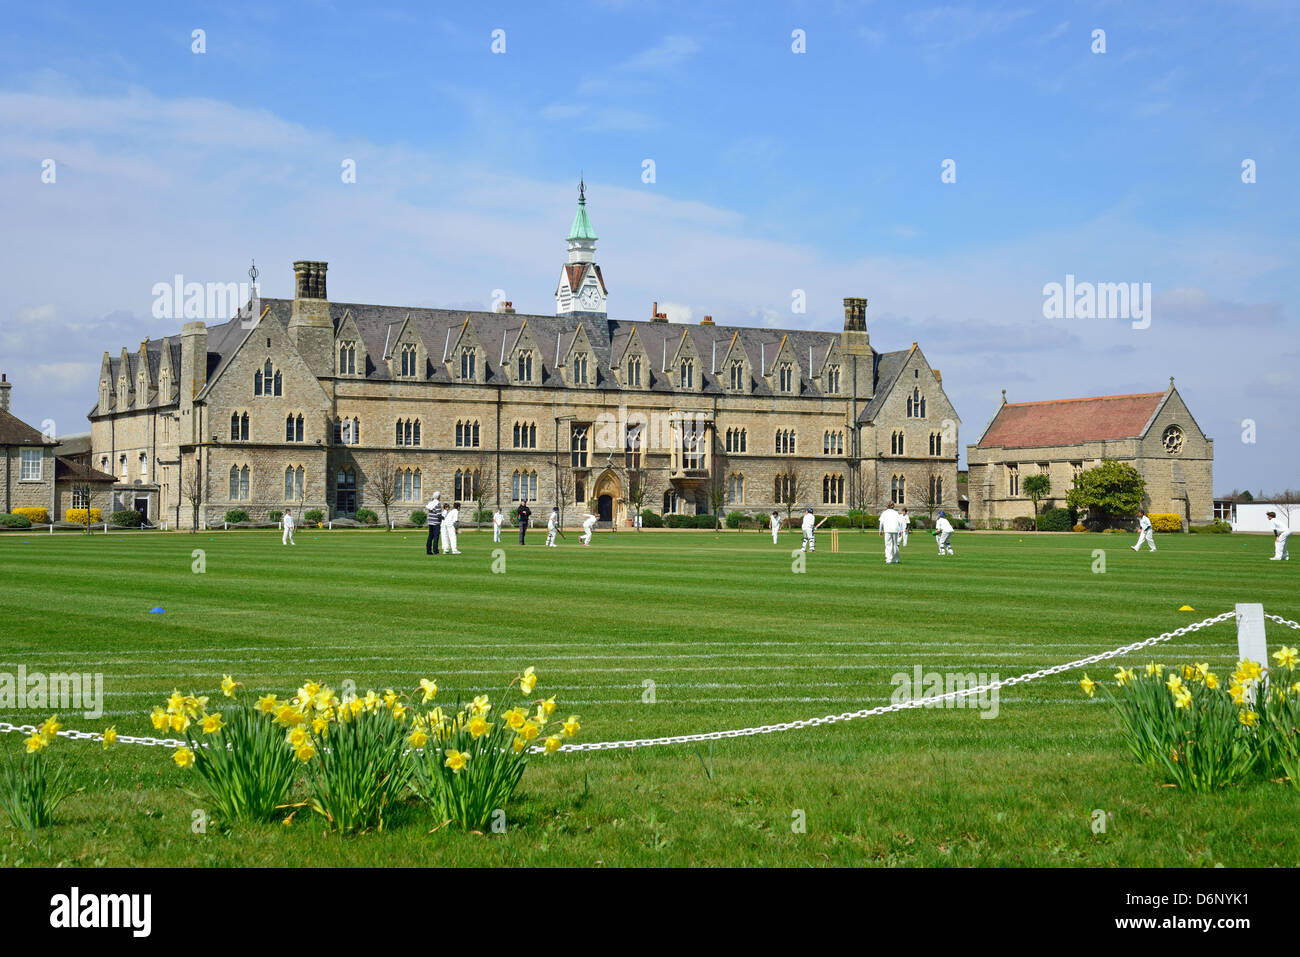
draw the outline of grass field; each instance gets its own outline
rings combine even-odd
[[[0,670],[103,672],[107,695],[103,719],[63,716],[70,728],[152,735],[146,711],[173,688],[212,694],[225,671],[256,692],[292,693],[304,679],[410,689],[425,675],[438,678],[442,699],[501,689],[526,664],[538,667],[541,691],[584,719],[580,742],[687,733],[814,717],[889,702],[897,673],[952,672],[1010,676],[1120,646],[1254,601],[1291,619],[1300,618],[1299,566],[1267,562],[1272,540],[1259,536],[1160,535],[1158,554],[1133,554],[1130,536],[957,533],[955,557],[938,558],[929,534],[914,534],[899,566],[885,566],[877,535],[841,532],[841,554],[830,554],[825,534],[802,574],[792,572],[793,534],[691,532],[597,534],[593,547],[543,548],[537,532],[522,549],[507,536],[505,574],[493,574],[490,534],[464,533],[461,556],[425,557],[422,534],[301,530],[292,550],[274,532],[0,536]],[[1083,697],[1075,671],[1008,689],[991,720],[974,709],[926,709],[705,745],[537,757],[522,781],[503,836],[437,831],[421,807],[397,815],[387,831],[341,839],[305,815],[283,825],[191,834],[192,799],[167,749],[60,742],[51,754],[75,762],[81,791],[64,804],[59,825],[33,846],[21,832],[0,824],[0,865],[384,865],[1298,865],[1300,790],[1263,781],[1207,798],[1162,787],[1128,756],[1104,704]],[[1230,621],[1174,641],[1137,661],[1208,661],[1225,674],[1236,657],[1236,631]],[[1298,634],[1269,623],[1270,650]],[[9,711],[0,720],[29,723],[45,714]],[[1090,828],[1094,808],[1109,814],[1104,835]],[[1105,549],[1106,572],[1094,573],[1094,549]],[[193,549],[203,549],[206,571],[195,574]],[[10,733],[0,746],[14,753],[22,738]],[[798,811],[806,818],[805,834],[791,828]]]

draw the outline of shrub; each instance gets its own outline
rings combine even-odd
[[[1155,532],[1178,532],[1182,530],[1182,522],[1181,517],[1174,513],[1148,513],[1148,517],[1152,523],[1152,527]]]
[[[663,524],[670,528],[690,528],[695,527],[695,521],[696,516],[671,514],[663,517]]]
[[[0,513],[0,528],[31,528],[31,521],[24,516],[14,514]]]
[[[480,509],[474,511],[474,521],[477,523],[491,523],[494,513],[492,509]]]
[[[87,520],[86,508],[70,508],[65,511],[64,521],[66,522],[85,525]],[[90,523],[94,524],[102,521],[100,508],[91,508],[89,518]]]
[[[648,509],[642,511],[642,524],[644,528],[660,528],[664,527],[664,520],[662,516]]]
[[[13,514],[25,516],[31,524],[49,524],[49,512],[47,508],[43,507],[20,507],[13,509]]]
[[[1220,520],[1217,520],[1208,524],[1199,526],[1193,525],[1189,525],[1188,531],[1191,533],[1207,533],[1216,534],[1231,533],[1232,529],[1231,524]]]
[[[933,523],[927,518],[918,516],[912,518],[911,523],[913,529],[923,530],[932,527]]]
[[[556,709],[554,698],[529,700],[537,684],[534,669],[530,667],[512,681],[509,689],[518,689],[514,707],[491,714],[493,706],[486,695],[478,696],[449,720],[439,707],[415,719],[408,743],[414,748],[423,748],[413,754],[415,792],[445,821],[453,821],[466,830],[484,829],[495,810],[504,809],[522,777],[534,747],[549,755],[560,749],[564,739],[575,736],[580,728],[577,714],[563,721],[552,717]],[[426,682],[424,699],[427,703],[436,686]]]
[[[955,530],[965,530],[970,526],[966,518],[956,518],[950,520]]]
[[[1082,524],[1077,524],[1077,523],[1072,526],[1072,532],[1086,532],[1087,528]]]
[[[367,508],[358,508],[354,514],[355,520],[359,523],[367,525],[373,525],[378,523],[378,516],[376,512]]]
[[[1018,531],[1032,531],[1036,527],[1034,518],[1031,516],[1015,516],[1011,521],[1011,529]]]
[[[284,514],[282,510],[270,510],[268,513],[268,518],[270,522],[279,524]]]
[[[850,519],[849,515],[833,515],[828,517],[826,524],[822,527],[831,528],[844,529],[851,528]]]
[[[224,519],[227,523],[234,524],[249,521],[248,513],[242,509],[229,509],[224,515]],[[113,523],[116,523],[116,515]]]
[[[694,517],[694,527],[704,529],[716,529],[720,523],[720,517],[712,514],[701,514]]]
[[[1071,524],[1069,510],[1065,508],[1049,508],[1042,510],[1037,519],[1037,529],[1041,531],[1062,532],[1071,530]]]
[[[155,730],[183,733],[187,744],[172,755],[178,767],[192,768],[198,777],[199,789],[222,828],[237,823],[274,821],[295,776],[295,750],[287,740],[279,719],[280,705],[275,695],[267,695],[254,705],[243,693],[231,708],[208,712],[206,697],[184,696],[175,691],[164,704],[152,710],[150,720]],[[222,681],[222,693],[233,698],[240,685],[227,676]]]
[[[324,514],[323,510],[317,509],[306,510],[303,516],[305,522],[310,523],[321,523],[324,519]]]
[[[410,522],[415,525],[423,525],[427,524],[427,513],[422,509],[416,509],[411,512],[409,518]]]
[[[45,750],[57,740],[57,732],[60,727],[56,715],[49,718],[30,736],[24,740],[24,753],[15,759],[11,755],[0,766],[0,804],[15,827],[21,827],[33,838],[37,829],[52,825],[57,807],[74,789],[70,772],[66,766],[51,767]]]
[[[140,512],[130,509],[125,509],[112,512],[110,519],[110,524],[119,527],[140,527],[143,521],[143,517]],[[248,517],[244,515],[244,521]]]
[[[727,528],[732,529],[740,529],[746,518],[742,512],[736,511],[731,511],[726,516],[725,523]]]

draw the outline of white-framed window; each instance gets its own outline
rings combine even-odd
[[[73,485],[71,492],[71,507],[75,509],[78,508],[88,508],[90,499],[87,486],[79,485]]]
[[[402,467],[396,471],[394,487],[397,500],[404,502],[422,502],[422,474],[419,468]]]
[[[829,430],[824,433],[823,454],[828,455],[838,455],[843,454],[844,448],[844,433],[841,431]]]
[[[588,468],[588,426],[573,424],[571,428],[571,468]]]
[[[671,489],[664,492],[663,499],[663,514],[677,514],[682,506],[682,499],[676,491]]]
[[[640,357],[634,356],[627,361],[627,385],[635,387],[641,387],[641,372],[642,366]]]
[[[304,484],[305,472],[303,466],[286,466],[284,477],[284,495],[286,501],[298,501],[304,497]]]
[[[245,501],[249,499],[250,477],[250,471],[249,466],[232,465],[229,471],[229,501]]]
[[[902,505],[906,504],[906,498],[907,484],[905,476],[901,475],[894,475],[891,480],[891,498],[894,503],[898,505]]]
[[[22,448],[20,452],[20,481],[38,481],[42,480],[44,450],[39,448]]]
[[[728,483],[727,500],[728,504],[739,505],[744,503],[744,487],[745,481],[743,473],[733,473],[729,476]]]
[[[537,493],[537,471],[515,470],[512,475],[512,484],[511,489],[512,501],[520,501],[526,499],[531,501],[536,499]]]

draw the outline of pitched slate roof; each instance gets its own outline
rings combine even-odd
[[[56,460],[56,481],[78,481],[94,483],[116,483],[117,479],[114,476],[81,464],[69,458],[58,456]]]
[[[976,447],[1026,448],[1120,439],[1140,436],[1168,393],[1167,392],[1093,397],[1003,404]]]

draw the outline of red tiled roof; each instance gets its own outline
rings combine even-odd
[[[1003,405],[978,446],[1017,448],[1060,445],[1134,437],[1139,435],[1168,393],[1154,393],[1054,400]]]

